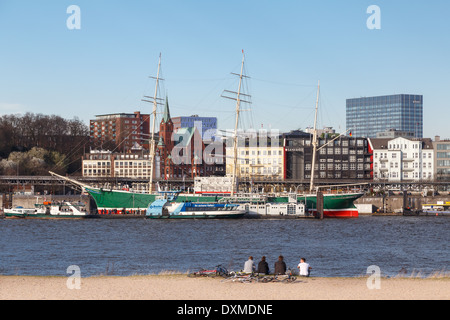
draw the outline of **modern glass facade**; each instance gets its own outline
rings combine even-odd
[[[197,115],[187,117],[185,116],[179,117],[175,117],[171,118],[174,125],[174,129],[185,128],[189,128],[196,127],[201,134],[204,141],[213,141],[217,133],[217,118],[213,117],[200,117]]]
[[[358,137],[375,138],[377,133],[393,129],[406,132],[411,132],[417,138],[423,138],[423,95],[414,95],[400,94],[396,95],[348,99],[346,103],[346,118],[347,130],[351,130],[353,136]]]

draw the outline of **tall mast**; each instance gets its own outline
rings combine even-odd
[[[315,167],[317,148],[318,144],[317,137],[317,127],[318,107],[320,91],[320,79],[318,85],[316,104],[315,113],[314,127],[313,132],[313,147],[312,162],[311,175],[310,188],[310,192],[313,192],[314,188],[314,183]]]
[[[153,108],[152,115],[153,115],[151,132],[150,153],[151,168],[150,169],[149,192],[150,195],[153,191],[153,178],[155,161],[155,136],[156,122],[157,108],[158,104],[162,104],[157,100],[161,100],[157,97],[159,85],[160,80],[161,60],[161,54],[160,52],[158,67],[157,78],[149,77],[156,79],[155,91],[154,98],[146,96],[144,97],[148,98],[153,99],[153,101],[143,100],[144,101],[153,103]]]
[[[238,127],[240,111],[240,107],[241,99],[240,99],[242,84],[244,66],[245,58],[244,50],[242,51],[243,55],[239,84],[236,102],[237,100],[236,107],[236,117],[234,135],[234,150],[233,157],[234,155],[233,164],[233,170],[232,183],[231,196],[233,197],[235,193],[236,190],[235,190],[237,182],[236,180],[237,174],[237,153],[238,147],[237,149],[238,137]]]

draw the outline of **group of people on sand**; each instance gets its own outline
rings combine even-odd
[[[270,269],[265,256],[262,256],[261,260],[256,267],[252,257],[254,256],[250,256],[248,260],[245,262],[243,272],[246,273],[254,273],[254,272],[262,274],[270,274]],[[280,255],[274,265],[274,275],[282,275],[286,274],[287,267],[284,261],[284,256]],[[301,258],[300,263],[296,266],[299,270],[299,275],[302,276],[309,277],[311,268],[311,266],[307,263],[305,258]]]

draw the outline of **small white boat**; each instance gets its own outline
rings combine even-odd
[[[4,209],[4,216],[7,218],[36,218],[40,219],[55,218],[82,218],[88,216],[89,214],[84,206],[85,205],[75,205],[68,202],[57,204],[48,203],[42,204],[36,204],[34,208],[29,208],[17,207],[10,209]]]

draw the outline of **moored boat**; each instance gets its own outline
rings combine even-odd
[[[67,202],[63,203],[53,204],[52,203],[40,204],[36,204],[34,208],[29,208],[17,207],[9,209],[4,209],[4,214],[5,218],[11,218],[44,219],[62,219],[66,218],[70,219],[79,218],[77,219],[85,218],[91,215],[86,211],[85,206],[77,205]]]
[[[160,197],[155,201],[149,205],[146,214],[146,218],[153,219],[232,219],[241,218],[245,215],[246,211],[241,208],[238,204],[221,203],[213,202],[193,202],[189,201],[175,202],[180,192],[174,192],[171,191],[167,192],[162,192],[163,196]]]
[[[106,211],[108,212],[113,211],[119,214],[130,212],[141,212],[149,207],[153,203],[157,200],[158,194],[135,193],[128,191],[99,189],[93,188],[86,188],[86,191],[94,198],[100,213]],[[359,217],[358,210],[354,204],[354,202],[365,194],[361,192],[356,192],[352,193],[332,194],[324,194],[324,218],[355,218]],[[194,203],[218,203],[225,200],[229,203],[241,204],[246,204],[250,207],[252,203],[257,203],[257,201],[246,201],[238,194],[233,198],[226,196],[209,196],[180,193],[172,203],[183,203],[187,202]],[[317,196],[314,194],[298,194],[297,199],[298,203],[304,203],[305,207],[305,215],[316,215]],[[280,194],[266,197],[263,203],[264,206],[272,204],[272,205],[289,204],[289,194]],[[257,214],[263,214],[261,211]]]

